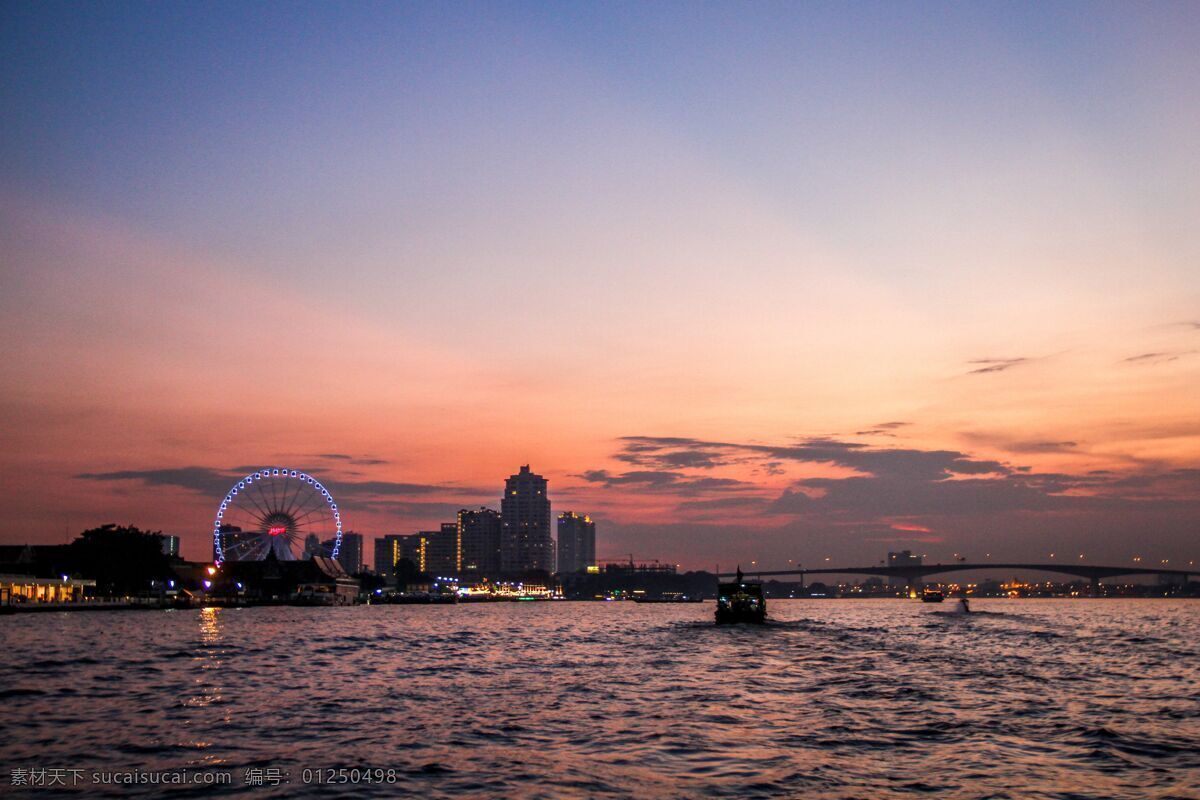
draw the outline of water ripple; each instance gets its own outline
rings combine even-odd
[[[774,601],[771,624],[756,628],[715,628],[710,605],[505,604],[446,607],[398,606],[339,609],[266,608],[130,614],[55,615],[52,631],[42,615],[0,618],[0,696],[4,767],[102,770],[233,769],[239,783],[221,794],[250,792],[256,797],[389,797],[398,795],[540,798],[642,797],[1021,798],[1200,798],[1200,606],[1186,601],[978,601],[979,613],[964,619],[903,601]],[[391,785],[305,786],[303,769],[393,769]],[[245,769],[285,769],[291,784],[249,789],[239,782]],[[158,796],[152,787],[94,787],[99,796]],[[173,796],[208,796],[208,787],[181,787]]]

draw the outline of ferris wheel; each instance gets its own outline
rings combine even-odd
[[[338,508],[328,490],[318,481],[304,472],[283,468],[264,468],[248,475],[238,481],[221,502],[213,526],[214,562],[262,560],[272,554],[279,560],[297,560],[316,555],[337,558],[342,540],[342,526]]]

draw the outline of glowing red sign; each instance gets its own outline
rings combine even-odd
[[[278,536],[286,533],[286,526],[276,526],[269,528],[268,532],[272,536]]]

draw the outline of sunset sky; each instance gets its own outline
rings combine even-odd
[[[1200,559],[1200,11],[1199,3],[324,3],[3,3],[0,15],[0,542],[56,542],[109,520],[182,535],[186,557],[209,557],[212,514],[233,479],[254,466],[292,466],[318,475],[338,498],[348,528],[372,535],[429,529],[465,505],[498,505],[504,478],[526,462],[549,479],[552,507],[595,516],[600,557],[656,558],[698,568],[745,563],[875,563],[891,549],[1033,560],[1064,551],[1096,563]]]

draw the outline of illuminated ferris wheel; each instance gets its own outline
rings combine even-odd
[[[342,540],[342,526],[338,508],[328,490],[318,481],[306,473],[285,468],[265,468],[247,475],[235,484],[220,504],[213,527],[215,562],[261,560],[272,554],[279,560],[297,560],[319,555],[337,558]]]

